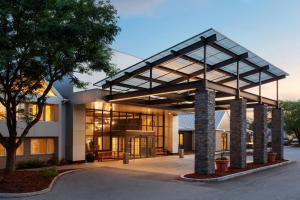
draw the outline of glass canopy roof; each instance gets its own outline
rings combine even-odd
[[[207,80],[232,87],[236,87],[237,75],[237,62],[239,65],[239,76],[240,80],[239,85],[241,90],[257,86],[261,81],[261,84],[268,83],[283,78],[289,74],[278,68],[257,55],[213,29],[209,29],[172,47],[150,57],[130,67],[119,72],[113,76],[104,79],[94,84],[100,86],[104,89],[111,87],[112,91],[121,93],[145,89],[154,88],[163,85],[196,81],[203,79],[204,45],[199,45],[203,38],[209,38],[215,36],[215,40],[210,42],[206,42]],[[150,82],[150,76],[152,81]]]

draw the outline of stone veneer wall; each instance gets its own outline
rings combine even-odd
[[[215,153],[215,146],[216,148],[215,141],[215,91],[202,91],[196,93],[195,98],[195,173],[204,174],[213,174],[215,171],[215,165],[214,161]]]
[[[253,155],[253,159],[254,163],[264,164],[267,163],[267,106],[265,105],[256,105],[254,108],[254,132],[253,139],[254,137]]]
[[[274,108],[272,111],[272,151],[276,152],[277,154],[277,159],[284,159],[283,140],[283,131],[284,133],[283,127],[284,119],[283,121],[284,112],[283,114],[283,109],[279,108]]]
[[[246,100],[244,99],[238,99],[236,100],[232,100],[230,104],[230,166],[233,167],[240,168],[244,168],[246,165],[246,111]]]

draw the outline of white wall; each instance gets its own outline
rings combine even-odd
[[[179,138],[178,136],[179,130],[179,117],[177,116],[173,116],[172,123],[172,151],[170,152],[174,153],[178,153],[178,144],[179,140],[178,142]]]
[[[179,124],[179,120],[178,116],[174,116],[172,115],[167,112],[165,113],[166,119],[166,129],[165,134],[166,132],[165,142],[165,146],[168,151],[172,153],[178,153],[178,140]]]
[[[73,105],[73,140],[72,149],[73,147],[72,161],[80,161],[85,160],[85,105],[81,104],[82,105]]]
[[[59,122],[46,122],[40,121],[42,122],[39,122],[31,128],[27,137],[58,137],[60,134],[59,126]],[[8,137],[9,136],[5,120],[1,120],[0,123],[0,132],[6,137]],[[18,135],[19,137],[21,133],[24,129],[26,125],[24,122],[18,122],[18,127],[17,129]]]

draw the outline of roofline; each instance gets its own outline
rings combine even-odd
[[[203,33],[207,32],[211,30],[215,30],[212,28],[211,28],[207,29],[207,30],[193,36],[181,42],[170,47],[155,54],[142,60],[141,61],[130,66],[124,69],[117,72],[116,74],[121,73],[135,66],[136,65],[137,65],[144,62],[149,59],[151,59],[151,58],[156,56],[165,51],[167,51],[177,46],[178,45],[182,44],[191,39],[200,35],[205,34]],[[98,81],[92,85],[98,86],[96,84],[100,82],[104,81],[112,77],[113,76],[108,76],[110,77],[107,77],[99,81]]]

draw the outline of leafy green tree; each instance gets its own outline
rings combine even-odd
[[[78,87],[82,87],[86,85],[74,76],[74,72],[85,73],[96,71],[103,71],[108,74],[113,73],[116,69],[109,63],[111,52],[108,47],[114,40],[120,29],[117,25],[117,12],[110,2],[89,0],[0,0],[0,6],[0,103],[5,107],[6,115],[6,124],[9,135],[5,137],[4,133],[0,133],[0,143],[5,147],[7,156],[6,165],[6,171],[12,172],[15,171],[16,151],[30,130],[39,120],[49,92],[55,82],[63,79],[63,77],[70,77],[70,82]],[[28,111],[20,108],[20,104],[34,101],[37,105],[37,114],[33,115]],[[16,128],[21,121],[25,124],[21,131]],[[16,119],[21,117],[21,120]]]
[[[282,106],[284,109],[284,122],[285,130],[286,130],[288,134],[293,134],[297,137],[299,144],[300,142],[300,101],[284,101],[286,102],[282,102]]]

